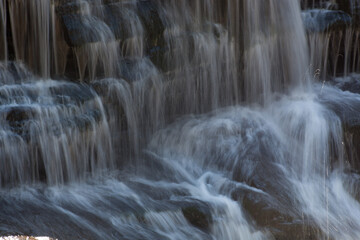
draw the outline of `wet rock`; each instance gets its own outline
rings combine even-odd
[[[143,81],[146,79],[157,78],[159,73],[152,61],[149,60],[149,58],[126,58],[121,60],[120,61],[120,73],[123,79],[130,83],[132,83],[136,81]]]
[[[291,212],[289,214],[285,214],[278,209],[280,208],[275,199],[269,199],[269,196],[264,194],[253,192],[248,190],[240,189],[242,190],[237,190],[232,193],[232,198],[240,202],[243,208],[247,213],[251,219],[255,220],[258,226],[263,227],[268,227],[272,224],[277,223],[281,223],[290,222],[293,218],[290,216]]]
[[[97,96],[96,95],[88,85],[82,84],[61,84],[63,85],[58,85],[50,88],[49,90],[52,96],[57,97],[59,100],[58,104],[59,103],[66,103],[63,101],[70,100],[71,100],[77,103],[82,103],[90,100],[95,98]]]
[[[81,9],[84,9],[86,3],[82,1],[68,1],[70,2],[62,3],[58,3],[61,4],[57,7],[56,8],[56,13],[60,15],[72,14],[79,13],[80,13]]]
[[[357,93],[360,94],[360,81],[350,77],[349,81],[347,81],[339,82],[337,85],[340,89],[344,91],[348,91],[353,93]]]
[[[92,130],[92,127],[103,119],[102,118],[100,111],[96,109],[92,109],[82,114],[78,114],[74,116],[67,118],[60,119],[60,124],[54,124],[52,128],[51,127],[52,131],[55,135],[59,135],[62,133],[63,129],[67,129],[71,128],[77,131],[83,132],[88,130]]]
[[[150,1],[146,0],[148,1],[138,1],[137,4],[137,9],[139,16],[142,21],[143,25],[145,29],[145,39],[146,47],[148,50],[154,47],[158,46],[163,47],[164,45],[164,40],[163,35],[165,28],[165,27],[160,17],[159,10],[154,2]]]
[[[211,216],[208,215],[203,212],[197,208],[193,206],[188,207],[182,208],[182,213],[189,223],[196,227],[201,229],[206,230],[208,229],[211,222]]]
[[[352,15],[353,19],[353,27],[357,29],[360,29],[360,7],[358,8],[357,9],[357,13],[356,13]]]
[[[342,11],[329,10],[319,9],[313,9],[302,12],[302,16],[305,28],[308,32],[317,32],[332,31],[340,29],[343,29],[352,24],[352,20],[351,16],[346,13]]]
[[[301,8],[304,9],[318,8],[329,9],[337,9],[338,7],[336,3],[332,1],[316,0],[302,0],[300,1],[301,5]]]
[[[290,239],[295,240],[301,240],[305,239],[310,240],[324,239],[324,237],[320,231],[313,228],[311,225],[316,225],[313,223],[303,223],[305,224],[299,223],[288,223],[286,224],[278,225],[278,228],[282,230],[278,231],[273,231],[272,233],[275,239],[276,240],[286,240]]]
[[[142,72],[143,66],[145,66],[148,64],[143,59],[139,58],[125,58],[120,61],[120,71],[122,78],[123,78],[128,82],[133,82],[141,79],[142,78],[138,75]]]
[[[29,119],[32,114],[31,112],[31,108],[23,107],[13,107],[15,108],[11,108],[7,115],[6,120],[10,122],[19,122],[24,121]]]
[[[275,240],[296,239],[294,240],[309,239],[318,239],[319,234],[319,230],[313,227],[315,224],[299,218],[295,212],[290,208],[284,208],[285,205],[281,205],[274,199],[267,195],[247,190],[233,191],[232,198],[240,202],[242,207],[248,215],[250,219],[252,219],[256,222],[256,226],[266,229],[273,235]]]
[[[39,121],[44,121],[42,124],[47,134],[52,134],[58,136],[62,134],[65,129],[73,129],[74,131],[78,131],[83,132],[88,130],[92,130],[93,126],[102,120],[101,112],[97,109],[90,109],[83,113],[78,113],[72,116],[46,116],[42,113],[38,112],[34,109],[30,107],[15,107],[10,110],[6,116],[6,120],[10,126],[10,130],[20,136],[25,140],[29,141],[34,134],[39,134],[40,129],[36,127]],[[58,120],[57,117],[61,117]]]
[[[102,81],[95,81],[92,85],[93,88],[97,93],[103,100],[103,101],[107,103],[105,106],[105,110],[109,119],[114,117],[115,116],[117,127],[118,127],[123,131],[127,131],[128,129],[128,123],[124,108],[127,107],[122,105],[123,104],[120,100],[122,96],[117,95],[117,91],[113,91],[116,87],[116,82],[115,85],[113,81],[118,81],[116,80],[110,81],[104,80]],[[124,139],[126,138],[121,138]]]
[[[124,7],[120,4],[117,5],[108,5],[104,7],[105,11],[105,18],[104,20],[108,26],[109,26],[113,33],[116,39],[123,39],[125,35],[125,26],[122,25],[126,22],[126,18],[125,20],[122,11],[125,11]]]
[[[30,107],[25,107],[19,106],[21,107],[11,107],[8,112],[6,117],[6,121],[7,121],[10,127],[11,131],[19,135],[24,136],[28,136],[28,130],[26,127],[27,122],[35,115],[35,110]]]
[[[102,26],[105,28],[106,24],[96,17],[95,16],[91,16],[75,14],[67,14],[62,16],[63,23],[65,32],[65,40],[67,41],[68,45],[72,47],[76,47],[81,46],[88,43],[97,42],[104,40],[109,40],[110,36],[103,35],[96,29]]]
[[[350,0],[339,0],[335,1],[337,2],[338,9],[343,11],[351,15],[353,19],[353,21],[352,23],[354,27],[359,28],[360,26],[360,4],[358,1]]]
[[[8,236],[0,237],[0,240],[55,240],[55,239],[48,237],[43,237],[45,236],[40,237],[28,236],[21,235],[21,236],[19,235],[17,236]]]
[[[149,58],[155,66],[159,69],[164,72],[167,72],[169,69],[169,63],[166,58],[166,54],[168,54],[168,49],[165,47],[155,46],[148,50],[148,54]]]
[[[0,65],[0,84],[7,84],[20,83],[27,79],[28,79],[34,76],[26,69],[26,68],[23,64],[11,61],[7,61],[9,62],[1,62]]]
[[[320,99],[330,109],[341,119],[343,135],[343,142],[345,154],[345,160],[349,165],[346,166],[356,171],[360,171],[360,110],[360,102],[357,94],[360,94],[360,81],[357,76],[348,76],[350,77],[336,79],[334,85],[343,91],[332,93],[334,95],[334,99],[327,93],[322,95]]]
[[[144,53],[155,65],[161,69],[165,69],[166,61],[165,56],[166,52],[163,34],[165,28],[160,16],[160,11],[156,3],[152,1],[125,1],[111,0],[99,2],[100,1],[57,1],[56,11],[59,21],[59,27],[63,33],[64,42],[75,50],[92,43],[117,41],[122,55],[128,57],[142,57]],[[66,57],[68,63],[64,74],[72,79],[84,78],[84,76],[78,76],[78,69],[67,69],[76,66],[80,57],[70,53]],[[101,64],[97,64],[95,76],[101,76],[102,73]],[[96,10],[92,13],[82,13],[80,9],[86,9],[86,6]],[[144,48],[133,48],[134,43],[138,45],[137,41],[144,41]]]
[[[354,2],[356,1],[348,0],[337,0],[338,8],[343,11],[348,12],[346,13],[352,14],[353,10],[352,12],[353,2]]]
[[[100,110],[91,103],[97,95],[90,87],[84,84],[65,84],[50,84],[48,89],[45,90],[44,93],[35,91],[32,87],[26,88],[19,85],[18,90],[8,96],[4,96],[2,100],[4,105],[0,113],[0,116],[8,125],[9,130],[27,140],[31,139],[33,135],[39,134],[39,131],[46,131],[50,134],[59,135],[65,129],[73,129],[81,131],[91,130],[94,125],[102,120],[102,116]],[[21,101],[17,106],[11,106],[17,101]],[[74,109],[79,109],[75,113]]]
[[[62,5],[76,1],[77,0],[55,0],[54,2],[58,5]]]
[[[58,15],[62,18],[68,43],[71,46],[80,46],[87,43],[102,41],[102,37],[95,31],[94,26],[103,25],[110,28],[116,39],[124,40],[131,37],[127,31],[129,19],[129,14],[134,16],[138,15],[144,27],[146,33],[145,42],[148,50],[155,46],[161,46],[164,44],[163,37],[163,33],[165,28],[161,20],[158,8],[154,2],[150,1],[137,1],[136,4],[127,2],[114,1],[105,1],[103,5],[95,7],[102,7],[104,11],[104,17],[83,15],[79,14],[80,10],[84,7],[84,3],[71,1],[71,2],[60,3],[56,10]]]
[[[360,171],[360,121],[359,124],[353,125],[349,125],[345,124],[343,127],[344,135],[344,140],[346,156],[348,161],[351,166],[351,168],[357,170],[355,171]]]

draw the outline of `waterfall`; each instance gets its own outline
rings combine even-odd
[[[4,61],[8,60],[7,59],[7,39],[6,35],[7,19],[6,6],[7,2],[5,0],[0,2],[1,24],[0,32],[1,36],[1,42],[0,40],[1,48],[1,54],[0,59]]]
[[[50,2],[46,0],[36,1],[18,0],[8,2],[14,48],[16,57],[16,60],[24,61],[33,69],[42,76],[46,77],[50,77],[50,67],[51,63],[50,58],[51,45],[50,36]]]
[[[245,58],[244,81],[246,98],[252,101],[257,101],[268,102],[271,98],[272,92],[283,92],[284,89],[296,87],[308,87],[310,83],[309,78],[306,74],[309,66],[307,45],[298,2],[294,1],[244,1],[244,12]]]
[[[0,235],[46,235],[61,239],[219,239],[223,240],[256,239],[354,239],[360,238],[359,169],[358,158],[360,102],[360,64],[359,29],[356,20],[359,1],[342,1],[246,0],[51,0],[0,0],[0,178]]]
[[[1,68],[0,82],[4,85],[0,86],[1,98],[1,167],[1,185],[10,183],[15,184],[35,183],[40,179],[45,179],[50,184],[60,184],[66,181],[73,181],[80,178],[84,178],[87,172],[98,172],[113,165],[111,154],[111,146],[108,126],[101,101],[92,90],[85,86],[62,82],[39,80],[26,71],[23,66],[8,66],[2,63]],[[16,83],[18,77],[22,78],[21,84]]]

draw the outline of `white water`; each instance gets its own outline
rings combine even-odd
[[[307,53],[308,51],[298,2],[294,1],[250,1],[244,1],[244,10],[245,18],[244,22],[245,48],[245,75],[244,75],[246,99],[258,102],[259,99],[266,103],[270,101],[274,92],[283,92],[284,89],[296,87],[307,88],[310,82],[309,76],[307,76],[307,70],[309,62]]]
[[[47,1],[14,0],[8,7],[16,63],[3,61],[0,66],[0,179],[2,187],[0,194],[0,234],[48,235],[62,239],[234,239],[360,239],[359,176],[347,157],[343,126],[357,121],[359,116],[360,96],[323,83],[315,83],[318,68],[325,69],[329,35],[309,36],[309,47],[302,23],[299,2],[290,0],[253,1],[226,1],[222,5],[212,1],[159,1],[149,9],[158,11],[160,22],[153,16],[150,20],[165,27],[162,35],[154,37],[143,20],[148,2],[131,1],[110,6],[126,26],[125,37],[120,38],[106,19],[109,9],[100,1],[78,1],[81,8],[70,14],[78,14],[88,42],[78,46],[67,46],[54,5]],[[83,84],[48,79],[52,72],[62,75],[71,64]],[[351,59],[351,39],[358,34],[350,29],[346,34],[347,59]],[[147,55],[162,50],[165,61],[160,64]],[[359,68],[349,66],[350,60],[345,63],[345,75]],[[28,72],[21,61],[43,79]],[[339,78],[339,86],[353,81]],[[70,51],[76,62],[67,62]],[[2,18],[5,12],[1,1]]]

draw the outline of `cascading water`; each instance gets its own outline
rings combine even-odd
[[[268,239],[358,239],[360,235],[360,190],[357,157],[358,130],[360,113],[359,77],[354,72],[359,71],[359,30],[353,24],[333,31],[321,18],[335,12],[330,9],[336,2],[279,0],[194,0],[123,1],[79,0],[0,0],[0,59],[0,235],[47,235],[62,239]],[[339,11],[332,25],[348,21],[351,16]],[[301,6],[325,7],[329,9],[300,11]],[[351,12],[357,12],[357,1],[351,1]],[[339,76],[329,85],[330,76]]]
[[[244,53],[246,61],[245,62],[244,76],[245,92],[247,99],[255,101],[261,99],[265,102],[269,102],[273,92],[283,92],[285,88],[302,87],[306,88],[309,84],[309,78],[306,74],[308,65],[307,46],[298,4],[296,1],[244,1],[244,25],[245,46]],[[291,21],[287,20],[291,18]]]
[[[11,27],[16,58],[16,60],[24,61],[33,69],[38,73],[45,77],[50,77],[50,67],[51,63],[50,58],[50,47],[51,43],[50,38],[50,2],[46,0],[34,1],[16,0],[14,1],[8,1],[9,7],[9,11],[11,22]]]
[[[7,22],[6,17],[6,1],[2,1],[0,2],[1,20],[1,26],[0,30],[1,38],[0,42],[1,48],[0,47],[1,53],[0,58],[3,62],[4,60],[6,61],[8,57],[7,54],[7,47],[6,30],[6,26]]]
[[[102,104],[93,91],[86,86],[63,82],[35,80],[22,66],[11,66],[1,65],[2,73],[0,80],[3,85],[0,90],[1,94],[1,184],[11,183],[16,184],[32,183],[43,177],[50,184],[59,184],[65,181],[71,181],[85,177],[86,172],[95,172],[113,166],[111,154],[111,146],[108,127]],[[21,84],[16,84],[16,80],[19,76],[22,80]],[[73,132],[74,128],[79,131]]]

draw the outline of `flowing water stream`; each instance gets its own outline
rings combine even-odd
[[[156,240],[205,239],[223,240],[274,239],[360,239],[360,176],[355,162],[350,158],[359,146],[347,142],[345,129],[358,126],[360,122],[360,95],[354,91],[342,91],[349,85],[359,86],[359,31],[350,27],[345,31],[343,75],[339,76],[337,69],[340,47],[334,49],[337,32],[307,33],[303,21],[315,13],[301,11],[300,2],[293,0],[160,0],[156,1],[48,0],[0,0],[0,187],[0,235],[45,235],[61,239],[152,239]],[[357,1],[352,1],[352,9],[356,9]],[[338,77],[328,84],[332,76]]]

